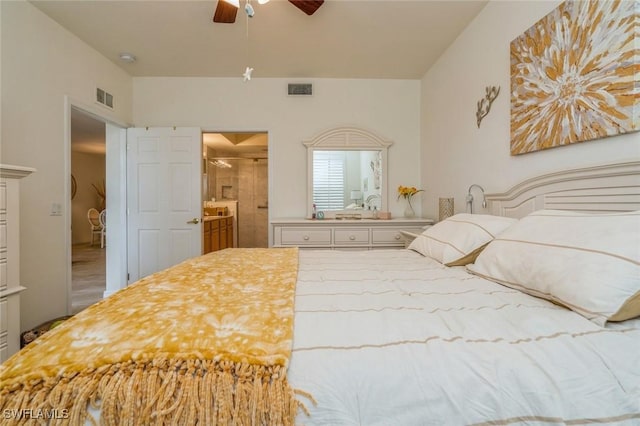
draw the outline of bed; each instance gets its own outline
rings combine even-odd
[[[492,215],[456,215],[425,231],[408,249],[343,252],[288,249],[251,250],[243,261],[238,260],[242,250],[230,249],[193,259],[125,289],[45,334],[0,367],[0,423],[91,424],[94,417],[105,424],[493,425],[640,424],[640,161],[553,173],[528,180],[506,192],[487,195]],[[84,363],[81,369],[69,361],[76,347]],[[107,320],[112,311],[119,311],[118,321]],[[231,299],[214,299],[225,292]]]

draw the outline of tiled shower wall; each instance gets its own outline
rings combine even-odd
[[[266,159],[243,159],[241,160],[227,160],[233,167],[216,170],[216,199],[220,201],[227,199],[238,199],[238,247],[268,247],[268,163]]]

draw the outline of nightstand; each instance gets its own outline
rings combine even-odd
[[[401,230],[400,233],[402,237],[404,244],[404,248],[408,248],[411,243],[415,238],[419,236],[419,234],[403,230]]]

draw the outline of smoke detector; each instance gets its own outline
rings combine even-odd
[[[136,56],[130,53],[122,52],[124,53],[120,53],[119,56],[120,60],[127,63],[132,63],[136,61]]]

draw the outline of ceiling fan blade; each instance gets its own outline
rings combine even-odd
[[[290,4],[291,3],[308,15],[313,15],[316,11],[324,2],[324,0],[289,0]]]
[[[234,23],[236,19],[236,16],[238,9],[237,7],[223,0],[218,0],[217,6],[213,18],[213,22],[220,23]]]

